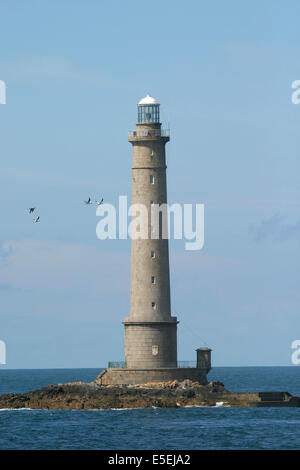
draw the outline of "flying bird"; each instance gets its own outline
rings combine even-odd
[[[35,207],[31,208],[29,208],[29,214],[33,213],[35,209]]]
[[[90,196],[89,199],[86,201],[83,202],[87,205],[92,204]]]
[[[95,201],[97,205],[99,205],[103,204],[103,199],[102,197],[101,201]]]
[[[32,221],[35,223],[41,222],[40,221],[40,216],[37,217],[37,218]]]

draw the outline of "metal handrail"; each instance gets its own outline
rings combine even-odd
[[[169,137],[170,135],[170,129],[144,129],[143,130],[137,129],[139,130],[128,131],[128,137],[155,137],[159,136],[164,137]]]
[[[120,361],[121,362],[111,361],[113,362],[108,362],[108,368],[126,368],[126,362]]]
[[[197,368],[197,361],[177,361],[177,368]],[[111,361],[113,362],[108,362],[108,368],[125,368],[127,367],[126,362],[122,361]],[[202,363],[198,364],[198,366],[205,368],[207,365],[204,360]],[[174,363],[171,364],[170,367],[174,367]],[[163,366],[168,368],[168,365]]]
[[[177,363],[177,367],[180,368],[196,368],[197,366],[197,362],[195,361],[178,361]]]

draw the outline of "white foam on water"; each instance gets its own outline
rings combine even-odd
[[[215,406],[213,407],[230,407],[227,402],[216,402]]]
[[[0,408],[0,411],[25,411],[23,410],[35,411],[37,410],[42,411],[41,409],[37,409],[25,408]]]
[[[184,408],[208,408],[208,406],[206,405],[185,405]]]
[[[146,408],[139,407],[137,408],[103,408],[105,409],[100,408],[84,409],[80,409],[62,410],[65,411],[74,411],[72,412],[81,411],[79,412],[89,411],[93,412],[100,411],[120,411],[142,409],[148,409]],[[55,411],[57,411],[56,409]]]
[[[129,410],[144,409],[148,409],[146,408],[139,407],[135,408],[110,408],[110,410],[119,411]]]
[[[211,406],[209,405],[185,405],[184,408],[204,408],[209,409],[214,408],[218,408],[222,407],[223,408],[227,407],[231,407],[230,405],[225,402],[217,402],[216,405]]]

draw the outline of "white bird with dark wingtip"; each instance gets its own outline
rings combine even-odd
[[[90,196],[89,199],[86,201],[83,202],[87,205],[88,205],[92,204]]]
[[[99,205],[103,204],[103,199],[102,197],[101,201],[95,201],[97,205]]]
[[[29,214],[33,213],[35,209],[35,207],[27,209],[29,210]]]
[[[35,223],[41,222],[40,221],[40,216],[37,217],[37,218],[32,221]]]

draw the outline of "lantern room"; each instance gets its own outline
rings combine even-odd
[[[159,111],[159,105],[158,101],[154,98],[147,94],[147,96],[141,100],[138,104],[138,123],[158,123],[160,122]]]

